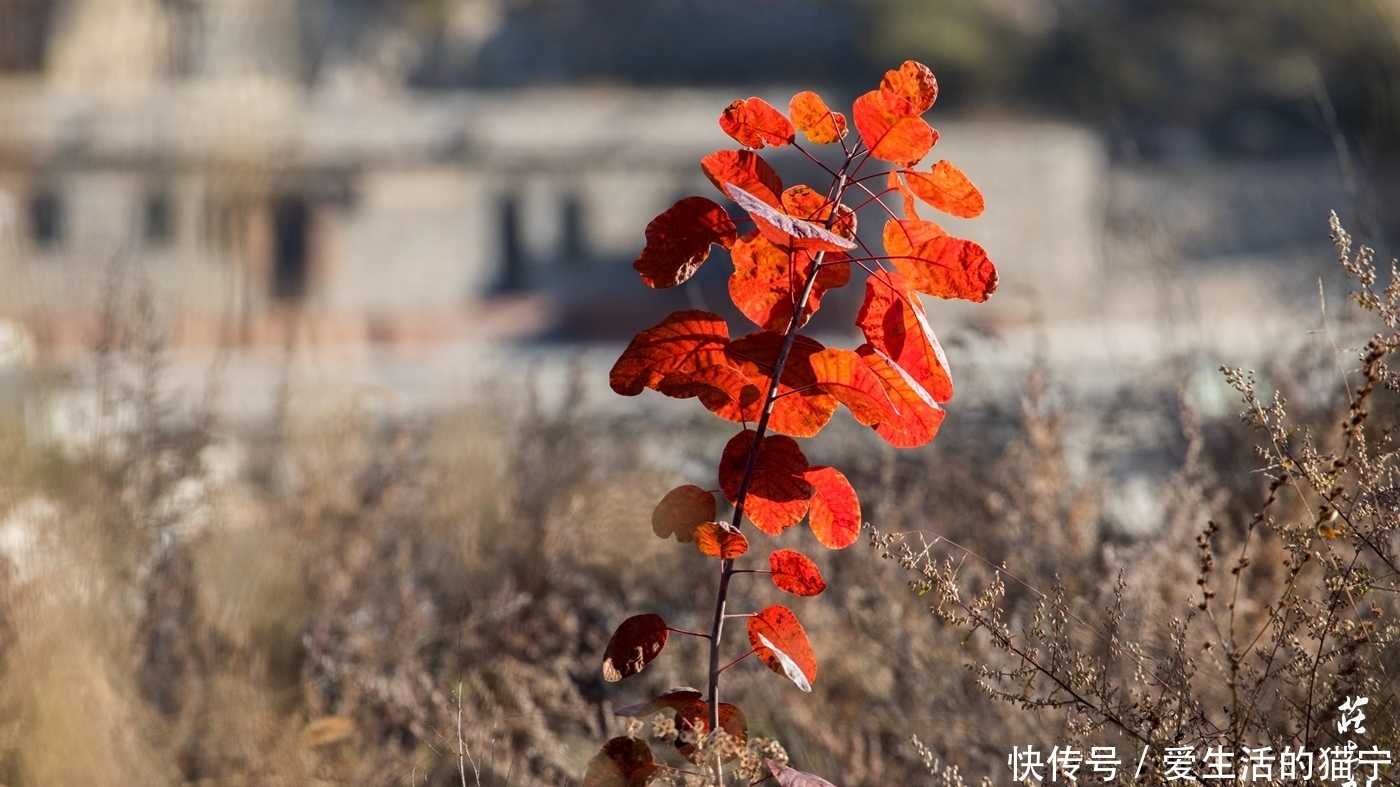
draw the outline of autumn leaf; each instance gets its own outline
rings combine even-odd
[[[786,189],[780,197],[783,209],[788,215],[825,226],[833,211],[833,203],[824,195],[803,184],[799,184]],[[837,219],[831,223],[831,231],[849,240],[855,240],[857,218],[853,209],[843,204],[834,205],[838,215]]]
[[[898,273],[882,271],[867,278],[865,298],[858,313],[856,321],[870,345],[890,358],[922,385],[937,403],[949,401],[954,393],[946,357],[934,333],[928,323],[921,303],[905,277]],[[899,409],[899,401],[894,401],[895,408]]]
[[[605,680],[613,682],[638,673],[653,660],[665,646],[669,636],[669,630],[662,616],[648,613],[631,617],[624,621],[613,634],[606,649],[602,669]]]
[[[963,218],[975,218],[984,211],[985,202],[981,193],[956,166],[945,160],[939,160],[929,174],[907,169],[904,174],[908,181],[910,189],[922,200],[944,213]]]
[[[796,128],[804,133],[809,141],[815,144],[826,144],[838,141],[846,136],[847,132],[846,118],[840,113],[831,111],[815,92],[805,91],[795,95],[790,103],[789,113]]]
[[[646,246],[633,264],[645,283],[651,288],[668,288],[684,282],[690,278],[709,255],[711,245],[717,244],[730,249],[737,239],[737,229],[725,210],[708,198],[693,196],[681,200],[651,221],[645,229]]]
[[[794,339],[779,382],[776,400],[768,424],[771,431],[796,437],[811,437],[818,433],[830,420],[839,405],[834,397],[817,387],[810,361],[812,355],[825,349],[819,342],[799,334]],[[762,331],[741,337],[730,344],[728,356],[730,363],[738,366],[749,380],[766,394],[772,382],[772,376],[784,339],[782,335],[769,331]],[[738,422],[753,422],[759,420],[761,404],[748,411],[736,407],[710,408],[717,416]]]
[[[838,348],[829,348],[811,356],[810,361],[816,383],[847,407],[860,424],[871,425],[896,419],[900,416],[879,379],[854,351]]]
[[[960,298],[978,302],[984,301],[997,289],[998,279],[996,269],[981,246],[971,241],[954,238],[933,222],[891,220],[886,223],[883,236],[885,249],[895,267],[908,278],[913,287],[921,292],[941,298]]]
[[[899,69],[887,71],[879,87],[880,91],[891,94],[909,102],[916,114],[922,114],[932,107],[938,95],[937,81],[929,68],[923,64],[910,60],[903,63]]]
[[[733,302],[745,316],[760,326],[774,332],[784,332],[791,322],[795,301],[799,298],[813,265],[813,256],[810,252],[778,246],[755,231],[742,236],[731,253],[734,269],[727,286]],[[804,325],[819,308],[822,296],[831,286],[842,286],[849,278],[849,265],[831,265],[821,267],[798,326]]]
[[[766,759],[765,763],[777,781],[780,787],[836,787],[832,783],[813,774],[797,770],[793,768],[770,759]]]
[[[607,741],[600,753],[589,760],[582,787],[644,787],[657,770],[653,754],[648,744],[642,739],[620,736]]]
[[[692,731],[698,735],[703,735],[709,733],[709,704],[702,700],[696,700],[678,707],[676,711],[675,724],[678,730]],[[719,727],[742,745],[748,740],[747,720],[742,710],[733,704],[721,702],[718,707]],[[695,762],[696,745],[692,742],[678,738],[674,744],[679,753],[689,761]]]
[[[762,148],[767,144],[777,148],[794,142],[796,130],[793,124],[775,108],[760,98],[752,97],[748,99],[737,99],[724,110],[719,121],[722,130],[747,148]]]
[[[725,187],[732,184],[775,209],[781,209],[780,195],[784,189],[780,177],[767,162],[754,152],[745,150],[723,150],[704,157],[701,161],[701,166],[706,175],[721,192],[728,194]]]
[[[826,589],[827,585],[817,566],[811,559],[799,552],[789,549],[779,549],[770,554],[770,565],[773,583],[781,590],[800,596],[817,596]]]
[[[687,703],[700,700],[703,695],[699,690],[689,687],[682,686],[669,689],[661,695],[650,701],[627,706],[615,711],[615,715],[621,717],[644,717],[652,715],[664,709],[678,709]]]
[[[697,548],[704,555],[728,560],[738,558],[747,552],[748,540],[743,534],[725,524],[716,522],[709,522],[699,526],[694,532],[694,540]]]
[[[791,216],[774,207],[735,184],[724,185],[724,191],[750,215],[759,231],[766,237],[778,244],[815,251],[842,251],[856,248],[856,243],[831,231],[818,224]]]
[[[717,513],[717,504],[713,494],[694,485],[683,485],[668,492],[652,512],[652,531],[663,540],[673,534],[679,543],[692,543],[695,529],[704,523],[714,521]]]
[[[888,176],[887,188],[900,194],[902,198],[903,213],[906,219],[913,220],[919,220],[919,215],[917,211],[917,201],[915,195],[905,183],[900,174],[901,170],[891,169]]]
[[[771,605],[748,619],[748,636],[756,654],[771,670],[790,679],[804,691],[809,691],[817,673],[816,660],[805,631],[792,611],[780,605]]]
[[[815,466],[808,469],[803,476],[811,485],[814,491],[810,504],[809,524],[819,543],[830,549],[845,549],[858,539],[862,521],[858,497],[846,477],[839,470],[824,466]]]
[[[675,399],[698,398],[709,409],[723,408],[732,405],[742,409],[755,406],[763,393],[734,365],[712,365],[689,371],[678,371],[668,374],[654,386],[659,393]]]
[[[727,325],[720,316],[705,311],[694,310],[673,313],[656,326],[638,333],[614,365],[610,373],[610,384],[614,392],[626,396],[636,396],[646,388],[656,388],[669,374],[693,372],[706,367],[732,365],[726,353],[729,337]]]
[[[780,435],[766,435],[760,445],[745,502],[744,513],[761,531],[777,536],[782,530],[799,522],[808,510],[813,487],[803,476],[809,465],[794,439]],[[746,429],[730,440],[724,448],[719,465],[719,480],[727,499],[732,503],[737,503],[738,491],[748,464],[748,456],[756,435],[753,430]]]
[[[873,157],[909,168],[926,156],[936,142],[938,135],[918,114],[910,102],[894,94],[878,90],[867,93],[856,100],[853,107],[853,118],[857,130]]]
[[[915,448],[926,444],[932,440],[944,418],[945,412],[921,384],[883,353],[866,343],[857,349],[857,353],[881,379],[887,393],[900,411],[900,419],[876,425],[875,431],[895,448]]]

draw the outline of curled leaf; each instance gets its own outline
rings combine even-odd
[[[773,583],[780,589],[799,596],[817,596],[826,589],[827,585],[814,561],[801,553],[790,549],[780,549],[771,553],[769,557]]]
[[[829,348],[811,356],[810,362],[817,384],[846,406],[861,424],[870,425],[897,419],[899,415],[879,379],[854,351],[838,348]]]
[[[752,97],[748,99],[737,99],[728,106],[721,115],[720,124],[722,130],[747,148],[763,148],[766,144],[779,147],[793,143],[796,131],[794,125],[775,108],[760,98]]]
[[[857,353],[881,379],[887,393],[900,410],[900,416],[897,420],[878,424],[874,431],[896,448],[915,448],[926,444],[932,440],[944,418],[945,412],[922,385],[885,354],[866,343],[857,349]]]
[[[702,170],[715,186],[722,192],[727,194],[726,185],[733,185],[775,209],[781,209],[780,194],[784,191],[781,179],[769,164],[754,152],[745,150],[724,150],[706,156],[701,161]]]
[[[927,322],[922,305],[907,279],[899,273],[881,271],[867,279],[866,293],[856,321],[870,345],[890,358],[926,389],[936,402],[948,402],[954,393],[947,359],[934,333]]]
[[[808,462],[793,439],[779,435],[766,435],[760,445],[745,502],[744,513],[761,531],[776,536],[785,528],[798,523],[807,512],[813,486],[803,477],[808,467]],[[749,453],[757,433],[747,428],[730,440],[724,448],[719,467],[720,484],[730,502],[736,504],[738,491],[748,464]]]
[[[780,605],[771,605],[748,619],[748,636],[757,656],[773,671],[790,679],[803,691],[809,692],[817,673],[816,661],[805,631],[792,611]]]
[[[883,237],[886,251],[894,265],[918,291],[941,298],[959,298],[981,303],[996,291],[998,280],[996,269],[981,246],[971,241],[954,238],[933,222],[889,220],[885,226]]]
[[[904,62],[899,69],[888,71],[883,78],[879,87],[880,91],[891,94],[910,102],[916,114],[922,114],[932,107],[938,95],[938,87],[936,79],[928,67],[916,61],[909,60]]]
[[[724,191],[753,218],[760,232],[774,242],[814,251],[838,251],[856,248],[856,243],[815,223],[788,215],[733,183],[724,185]]]
[[[628,706],[615,711],[615,715],[621,717],[644,717],[652,715],[664,709],[678,709],[688,703],[700,700],[703,695],[699,690],[689,687],[673,687],[651,701]]]
[[[842,549],[854,543],[858,538],[862,522],[858,497],[846,477],[839,470],[824,466],[816,466],[808,469],[803,477],[812,485],[814,492],[811,500],[809,524],[819,543],[830,549]]]
[[[916,112],[913,104],[895,94],[877,90],[865,94],[857,99],[853,106],[853,118],[857,130],[873,157],[909,168],[926,156],[936,142],[938,135]]]
[[[905,183],[900,174],[901,170],[891,169],[888,176],[887,188],[896,191],[901,195],[903,212],[906,219],[913,220],[919,220],[916,196]]]
[[[699,551],[708,556],[728,560],[737,558],[745,554],[748,548],[748,540],[743,534],[722,523],[711,522],[700,525],[695,531],[694,540]]]
[[[797,770],[786,765],[780,764],[769,758],[764,761],[776,779],[780,787],[836,787],[833,784],[813,774]]]
[[[605,680],[613,682],[638,673],[660,654],[669,637],[669,630],[662,616],[648,613],[631,617],[624,621],[613,634],[606,649],[602,669]]]
[[[930,173],[922,173],[912,170],[904,171],[910,188],[919,198],[940,211],[962,218],[975,218],[984,211],[985,201],[981,193],[956,166],[945,160],[939,160]],[[912,220],[918,216],[906,216]]]
[[[846,118],[840,113],[831,111],[815,92],[805,91],[795,95],[790,103],[789,113],[796,128],[804,133],[809,141],[815,144],[826,144],[838,141],[846,136],[847,132]]]
[[[733,406],[743,409],[755,406],[762,394],[738,367],[726,364],[708,366],[690,371],[676,371],[668,374],[654,386],[659,393],[675,399],[699,398],[706,407],[713,410]]]
[[[694,196],[682,199],[650,222],[645,229],[646,246],[633,264],[645,283],[651,288],[670,288],[688,280],[709,255],[711,245],[717,244],[727,249],[732,247],[737,239],[737,229],[727,213],[721,206],[704,197]]]
[[[656,388],[669,374],[694,372],[707,367],[732,365],[726,353],[729,342],[728,327],[720,316],[704,311],[693,310],[673,313],[659,324],[636,335],[610,371],[610,384],[614,392],[626,396],[636,396],[646,388]]]
[[[683,485],[668,492],[652,512],[652,531],[663,540],[673,534],[679,543],[691,543],[696,528],[715,519],[717,511],[717,504],[713,494],[694,485]]]
[[[645,741],[625,736],[619,736],[608,741],[599,753],[589,760],[582,787],[642,787],[656,774],[657,768],[651,749]]]
[[[838,215],[835,221],[831,221],[831,231],[849,240],[855,240],[857,217],[853,209],[843,204],[834,204],[824,195],[800,183],[782,192],[781,201],[784,211],[791,216],[825,226],[831,216],[834,207]]]

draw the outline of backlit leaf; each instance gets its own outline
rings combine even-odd
[[[689,687],[673,687],[651,701],[628,706],[615,711],[615,715],[621,717],[644,717],[652,715],[664,709],[678,709],[687,703],[698,701],[704,696],[699,690]]]
[[[725,210],[719,205],[704,197],[693,196],[681,200],[651,221],[645,229],[646,246],[632,265],[647,285],[654,288],[668,288],[687,281],[708,256],[711,245],[717,244],[727,249],[732,247],[737,238],[737,229]]]
[[[796,128],[804,133],[809,141],[816,144],[828,144],[844,138],[847,132],[846,118],[840,113],[831,111],[815,92],[805,91],[794,96],[790,103],[789,113]]]
[[[939,160],[928,174],[911,170],[904,171],[910,188],[921,199],[940,211],[962,218],[975,218],[983,212],[985,204],[982,194],[956,166],[945,160]]]
[[[874,431],[896,448],[915,448],[926,444],[932,440],[944,418],[945,412],[922,385],[884,354],[865,343],[856,351],[881,379],[889,396],[899,409],[901,417],[895,421],[877,425]]]
[[[803,477],[812,485],[814,492],[811,500],[809,524],[819,543],[830,549],[842,549],[851,545],[858,539],[862,521],[858,497],[846,477],[839,470],[824,466],[810,467]]]
[[[714,185],[723,193],[727,194],[726,185],[734,185],[766,204],[778,210],[781,206],[779,195],[784,191],[781,179],[769,164],[754,152],[745,150],[723,150],[704,157],[701,161],[702,169]]]
[[[780,589],[799,596],[815,596],[824,591],[827,585],[817,566],[811,559],[799,552],[789,549],[779,549],[770,554],[770,565],[773,583]]]
[[[860,423],[869,425],[897,419],[899,415],[879,379],[854,351],[838,348],[829,348],[811,356],[810,363],[817,383],[825,390],[846,406]]]
[[[700,525],[696,530],[694,536],[695,543],[700,552],[708,556],[729,560],[737,558],[745,554],[748,548],[748,540],[743,534],[722,523],[710,522]]]
[[[797,770],[786,765],[780,764],[768,758],[765,762],[778,783],[780,787],[835,787],[835,785],[815,775]]]
[[[917,201],[915,195],[905,183],[900,174],[901,170],[891,169],[888,176],[887,188],[898,192],[902,198],[902,207],[905,218],[911,220],[919,220],[917,209]]]
[[[731,365],[726,352],[729,337],[727,325],[720,316],[704,311],[693,310],[673,313],[659,324],[636,335],[610,371],[610,384],[614,392],[626,396],[636,396],[646,388],[655,388],[668,375],[679,372],[683,373],[694,372],[706,367]]]
[[[734,267],[728,286],[732,301],[745,316],[760,326],[775,332],[785,332],[791,321],[793,310],[812,268],[813,256],[811,252],[776,245],[756,232],[749,232],[737,242],[731,254]],[[819,308],[822,296],[831,285],[842,286],[849,277],[849,265],[830,265],[820,270],[798,326],[804,325]]]
[[[642,739],[620,736],[607,741],[600,753],[589,760],[582,787],[643,787],[658,770],[650,746]]]
[[[679,543],[692,543],[695,529],[703,524],[714,520],[717,513],[717,504],[713,494],[693,485],[683,485],[668,492],[652,512],[652,525],[655,535],[664,539],[674,534]]]
[[[855,242],[839,235],[818,224],[788,215],[733,183],[725,185],[724,191],[750,215],[760,232],[776,243],[814,251],[837,251],[853,249],[857,246]]]
[[[665,646],[669,636],[669,631],[663,618],[658,615],[649,613],[631,617],[624,621],[613,634],[606,649],[602,669],[605,680],[612,682],[638,673],[658,655]]]
[[[795,441],[788,437],[777,435],[766,435],[760,445],[743,512],[761,531],[777,536],[782,530],[795,524],[807,513],[813,487],[804,477],[809,464]],[[724,448],[719,466],[719,481],[730,503],[736,503],[739,489],[748,464],[749,452],[757,433],[747,428],[730,440]]]
[[[803,184],[799,184],[786,189],[780,197],[784,211],[789,215],[825,226],[832,213],[833,203],[824,195]],[[855,240],[857,215],[849,206],[839,203],[836,207],[838,218],[832,223],[831,231],[849,240]]]
[[[890,358],[926,389],[936,402],[948,402],[953,394],[953,387],[945,354],[927,321],[922,305],[906,278],[898,273],[882,271],[867,278],[866,293],[856,321],[870,345]],[[899,408],[899,402],[894,400],[895,409]]]
[[[794,338],[778,387],[778,396],[767,426],[771,431],[796,437],[811,437],[818,433],[830,420],[839,405],[834,397],[817,387],[810,361],[812,355],[825,349],[818,341],[799,335]],[[769,331],[762,331],[739,338],[729,345],[729,362],[738,366],[744,373],[766,396],[784,339],[782,335]],[[709,408],[717,415],[732,421],[757,422],[761,409],[761,404],[747,411],[735,407]]]
[[[897,269],[907,277],[914,288],[921,292],[943,298],[960,298],[982,303],[995,292],[998,282],[996,269],[981,246],[973,242],[952,237],[936,224],[928,221],[903,221],[891,220],[886,223],[883,236],[886,252]]]
[[[810,691],[817,674],[816,660],[805,631],[792,611],[780,605],[771,605],[748,619],[748,633],[750,642],[758,657],[773,671],[790,679],[804,691]]]
[[[853,118],[858,133],[875,158],[907,167],[912,166],[926,156],[937,140],[938,134],[918,114],[910,102],[894,94],[878,90],[867,93],[856,100],[853,107]]]
[[[792,143],[796,132],[793,124],[775,108],[758,97],[734,100],[722,113],[720,123],[722,130],[747,148],[763,148],[766,144],[778,147]]]
[[[675,723],[678,730],[691,731],[698,735],[706,735],[709,731],[709,704],[702,700],[697,700],[677,708]],[[748,731],[746,717],[736,705],[720,702],[718,710],[720,728],[741,744],[748,741]],[[678,738],[674,744],[679,753],[689,761],[696,762],[695,758],[697,747],[695,743]]]
[[[916,114],[924,114],[934,103],[938,95],[938,87],[936,79],[930,69],[921,63],[910,60],[903,63],[899,69],[888,71],[882,80],[879,89],[884,92],[892,94],[910,102]]]
[[[737,367],[730,365],[713,365],[690,371],[678,371],[670,373],[654,386],[657,391],[671,398],[683,399],[698,397],[707,408],[715,409],[733,405],[740,408],[747,408],[755,405],[762,394],[754,384]]]

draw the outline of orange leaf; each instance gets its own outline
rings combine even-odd
[[[862,522],[858,497],[845,476],[833,467],[817,466],[809,469],[803,476],[813,487],[814,492],[811,502],[809,524],[819,543],[830,549],[842,549],[854,543],[858,538]]]
[[[610,384],[614,392],[626,396],[636,396],[647,387],[656,388],[668,374],[694,372],[707,367],[732,365],[726,354],[729,336],[727,326],[720,316],[708,312],[694,310],[673,313],[659,324],[636,335],[610,371]]]
[[[984,211],[985,201],[981,193],[956,166],[945,160],[940,160],[933,167],[931,173],[926,174],[910,170],[904,172],[910,187],[919,198],[940,211],[962,218],[975,218]]]
[[[766,759],[765,762],[778,783],[780,787],[836,787],[833,784],[813,774],[797,770],[786,765],[780,764],[770,759]]]
[[[803,476],[809,465],[795,441],[785,436],[767,435],[760,445],[745,502],[744,514],[762,531],[777,536],[782,530],[799,522],[807,513],[813,487]],[[748,464],[749,452],[757,433],[747,428],[728,442],[723,451],[719,466],[719,480],[727,499],[736,504],[739,488]]]
[[[737,242],[731,254],[734,270],[729,280],[729,292],[734,303],[744,315],[760,326],[775,332],[785,331],[790,324],[795,302],[800,296],[812,266],[812,254],[806,251],[790,249],[776,245],[756,232],[749,232]],[[798,327],[803,326],[820,305],[821,297],[831,285],[842,286],[841,273],[849,279],[849,265],[830,265],[820,270]]]
[[[880,91],[888,93],[910,102],[916,114],[923,114],[935,103],[938,93],[938,85],[933,73],[923,64],[911,60],[904,62],[898,70],[891,70],[886,73],[879,87]]]
[[[737,229],[725,210],[719,205],[704,197],[693,196],[681,200],[651,221],[645,229],[646,246],[633,264],[645,283],[652,288],[668,288],[687,281],[708,256],[711,244],[718,244],[727,249],[732,247],[737,238]]]
[[[767,427],[772,431],[797,437],[811,437],[818,433],[830,420],[839,403],[835,398],[817,387],[810,361],[812,355],[825,349],[821,344],[807,337],[798,335],[795,339],[786,361],[778,387],[778,395]],[[766,395],[771,385],[772,373],[783,344],[783,336],[769,330],[741,337],[730,344],[729,351],[730,364],[738,365],[748,379]],[[708,408],[717,415],[728,420],[752,422],[759,419],[762,404],[761,399],[757,406],[747,410],[736,407]]]
[[[748,633],[752,647],[757,651],[756,655],[772,670],[791,679],[804,691],[808,691],[817,674],[816,660],[805,631],[792,611],[780,605],[771,605],[748,619]]]
[[[685,731],[689,730],[701,735],[709,732],[709,704],[702,700],[696,700],[676,708],[675,725],[678,730]],[[748,740],[748,729],[745,715],[736,705],[721,702],[718,708],[719,724],[721,729],[742,744]],[[695,762],[696,745],[692,742],[683,741],[679,737],[674,744],[680,754],[688,760]]]
[[[790,144],[794,141],[796,130],[791,122],[775,108],[760,98],[752,97],[746,100],[738,98],[723,111],[719,122],[723,131],[747,148],[761,149],[767,144],[777,147]]]
[[[939,136],[918,114],[910,102],[894,94],[881,91],[871,91],[856,100],[853,107],[853,118],[858,132],[873,157],[907,167],[912,166],[928,154]]]
[[[722,193],[727,193],[724,186],[732,184],[777,210],[781,205],[779,197],[783,190],[782,180],[768,163],[755,153],[745,150],[724,150],[706,156],[701,161],[702,170],[711,181]]]
[[[640,739],[620,735],[608,741],[599,753],[589,760],[582,787],[644,787],[657,770],[653,754],[648,744]]]
[[[602,669],[605,680],[613,682],[640,672],[648,664],[662,651],[669,637],[669,631],[663,617],[649,613],[631,617],[624,621],[613,634],[606,649]]]
[[[789,113],[796,128],[804,133],[809,141],[815,144],[826,144],[838,141],[846,136],[847,132],[846,118],[840,113],[832,112],[815,92],[805,91],[794,96],[790,103]]]
[[[861,424],[870,425],[897,419],[900,415],[886,393],[880,380],[854,351],[838,348],[829,348],[811,356],[810,361],[816,381],[825,390],[846,406]]]
[[[668,708],[675,710],[680,708],[687,703],[700,700],[703,695],[700,691],[690,687],[682,686],[669,689],[661,695],[648,702],[631,705],[615,711],[615,716],[626,717],[646,717]]]
[[[922,305],[906,279],[898,273],[881,271],[867,278],[866,295],[855,321],[871,346],[888,356],[928,391],[935,402],[948,402],[954,393],[946,357],[926,319]]]
[[[799,184],[785,190],[781,196],[782,208],[791,216],[825,225],[832,213],[832,202],[824,195],[805,185]],[[832,223],[831,231],[849,240],[854,240],[856,232],[856,214],[852,208],[839,203],[836,207],[839,217]]]
[[[921,384],[895,363],[886,355],[867,344],[857,349],[859,355],[881,379],[889,396],[899,409],[901,416],[897,421],[876,425],[875,431],[895,448],[912,448],[924,445],[932,440],[944,418],[945,412]]]
[[[725,184],[724,191],[750,215],[759,231],[775,243],[815,251],[837,251],[853,249],[857,244],[853,241],[835,233],[820,224],[790,216],[734,184]]]
[[[659,392],[671,398],[682,399],[698,397],[708,409],[722,408],[733,404],[741,408],[747,408],[755,405],[762,394],[737,367],[729,365],[713,365],[690,371],[679,371],[668,374],[654,387]]]
[[[770,553],[770,565],[773,583],[780,589],[799,596],[817,596],[826,589],[827,585],[817,566],[811,559],[799,552],[788,549],[781,549]]]
[[[903,212],[907,220],[919,220],[917,209],[917,202],[914,194],[900,176],[900,170],[894,169],[889,172],[887,188],[891,190],[897,190],[903,199]]]
[[[696,527],[716,519],[717,505],[713,494],[693,485],[683,485],[668,492],[656,507],[652,515],[652,525],[655,535],[664,539],[674,534],[679,543],[692,543]]]
[[[961,298],[981,303],[996,291],[998,280],[996,269],[981,246],[971,241],[954,238],[933,222],[889,220],[884,227],[884,243],[886,252],[897,269],[907,277],[914,288],[921,292],[943,298]]]
[[[727,560],[738,558],[747,552],[748,540],[743,534],[722,523],[709,522],[699,526],[694,532],[695,545],[702,554]]]

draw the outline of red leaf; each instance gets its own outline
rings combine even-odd
[[[793,439],[782,436],[767,435],[761,443],[745,502],[744,514],[762,531],[777,536],[782,530],[799,522],[808,510],[813,486],[802,477],[808,467],[808,462]],[[719,481],[728,500],[734,504],[748,463],[749,450],[757,433],[747,428],[730,440],[724,448],[719,466]]]
[[[815,92],[805,91],[794,96],[790,103],[789,113],[796,128],[804,133],[809,141],[815,144],[826,144],[838,141],[846,136],[847,132],[846,118],[840,113],[832,112]]]
[[[797,437],[811,437],[818,433],[830,420],[839,404],[835,398],[817,387],[810,361],[812,355],[825,349],[821,344],[807,337],[798,335],[795,339],[786,361],[778,388],[778,395],[767,427],[772,431]],[[772,372],[781,350],[783,336],[773,332],[765,331],[741,337],[730,344],[729,353],[730,363],[738,365],[748,379],[766,395],[771,384]],[[734,421],[754,422],[759,419],[761,402],[748,411],[736,407],[710,408],[716,415]]]
[[[669,637],[669,631],[663,618],[655,614],[644,614],[631,617],[624,621],[613,634],[606,649],[602,669],[605,680],[613,682],[640,672],[648,664],[662,651]]]
[[[865,297],[856,321],[870,345],[889,357],[927,390],[935,402],[948,402],[954,393],[946,357],[926,318],[922,305],[906,279],[901,274],[883,271],[868,277]],[[894,400],[895,409],[899,409],[900,403]]]
[[[770,771],[779,783],[779,787],[836,787],[833,784],[813,774],[796,770],[786,765],[780,764],[770,759],[764,760]]]
[[[746,100],[738,98],[723,111],[719,122],[723,131],[747,148],[762,148],[767,144],[778,147],[794,142],[796,130],[791,122],[772,106],[760,98],[752,97]]]
[[[939,136],[918,114],[910,102],[891,93],[880,91],[871,91],[856,100],[853,107],[854,124],[873,157],[907,167],[912,166],[927,155]]]
[[[956,166],[945,160],[940,160],[933,167],[931,173],[922,173],[907,169],[904,174],[908,180],[910,189],[928,204],[945,213],[962,218],[975,218],[984,211],[985,201],[981,193]]]
[[[637,334],[610,371],[610,385],[616,393],[626,396],[636,396],[645,388],[656,388],[668,374],[694,372],[707,367],[732,365],[725,353],[729,336],[727,326],[721,317],[712,313],[696,310],[673,313],[656,326]]]
[[[717,504],[712,493],[693,485],[683,485],[668,492],[656,507],[652,515],[652,525],[655,535],[664,539],[674,534],[679,543],[692,543],[696,527],[715,519],[717,512]]]
[[[644,717],[652,715],[664,709],[678,709],[687,703],[700,700],[703,695],[700,691],[690,687],[673,687],[651,701],[628,706],[614,712],[616,716],[625,717]]]
[[[700,736],[709,732],[709,704],[700,699],[677,708],[675,722],[677,729],[684,731],[689,730]],[[731,704],[720,702],[718,710],[720,728],[742,744],[748,740],[746,717],[738,707]],[[678,738],[674,744],[679,753],[689,761],[696,762],[695,757],[697,747],[694,742],[689,742]]]
[[[792,611],[780,605],[771,605],[748,619],[748,632],[750,641],[758,657],[772,670],[791,679],[804,691],[808,691],[817,674],[816,660],[805,631]]]
[[[670,288],[689,279],[708,256],[711,244],[718,244],[727,249],[732,247],[737,238],[737,229],[725,210],[705,197],[693,196],[681,200],[651,221],[645,229],[646,246],[632,265],[647,285],[654,288]]]
[[[806,556],[791,549],[781,549],[770,553],[770,567],[772,571],[772,581],[779,589],[800,596],[817,596],[826,589],[827,585],[816,564]]]
[[[782,180],[768,163],[755,153],[747,151],[723,150],[704,157],[701,161],[702,169],[710,180],[721,192],[726,193],[725,186],[731,184],[736,186],[777,210],[781,205],[779,197],[783,190]]]
[[[900,415],[886,393],[880,380],[854,351],[838,348],[829,348],[811,356],[810,361],[816,381],[825,390],[846,406],[861,424],[870,425],[897,419]]]
[[[582,787],[643,787],[657,771],[657,766],[649,746],[645,741],[620,735],[608,741],[599,753],[589,760]]]
[[[961,298],[977,302],[985,301],[997,289],[998,279],[996,269],[981,246],[971,241],[954,238],[933,222],[889,220],[885,225],[884,234],[885,249],[895,267],[909,279],[913,287],[921,292],[943,298]]]
[[[811,502],[809,524],[819,543],[830,549],[842,549],[851,545],[858,539],[862,522],[858,497],[845,476],[834,468],[823,466],[811,467],[803,476],[812,485],[814,492]]]
[[[805,185],[799,184],[786,189],[780,197],[784,211],[794,217],[825,225],[832,213],[833,204],[826,196]],[[843,204],[836,205],[838,219],[832,223],[831,231],[849,240],[854,240],[856,232],[856,215],[853,209]]]
[[[682,399],[698,397],[708,409],[722,408],[732,404],[741,408],[748,408],[756,404],[762,393],[737,367],[729,365],[713,365],[690,371],[681,371],[670,373],[654,386],[657,391],[671,398]]]
[[[814,251],[836,251],[854,249],[857,243],[833,232],[818,224],[790,216],[734,184],[725,184],[724,191],[752,217],[759,231],[776,243]]]
[[[924,387],[886,355],[867,344],[857,349],[859,355],[881,379],[889,396],[899,409],[901,416],[897,421],[877,425],[875,431],[893,446],[899,448],[915,448],[926,444],[932,440],[943,420],[945,412],[934,400]]]
[[[914,194],[904,182],[900,175],[901,170],[895,169],[889,172],[887,188],[891,190],[897,190],[903,200],[903,212],[906,219],[913,220],[919,220],[917,209],[917,201]]]
[[[784,332],[790,324],[795,302],[800,295],[812,267],[813,255],[807,251],[793,250],[774,244],[755,231],[742,236],[730,254],[735,269],[729,280],[729,291],[734,304],[753,322],[771,331]],[[832,286],[842,286],[849,277],[849,265],[830,265],[820,270],[798,327],[804,325],[819,308],[822,295]]]
[[[702,554],[727,560],[738,558],[747,552],[748,540],[743,534],[722,523],[709,522],[699,526],[695,531],[694,538],[696,546]]]
[[[904,62],[898,70],[891,70],[886,73],[880,85],[880,90],[908,101],[913,107],[916,114],[923,114],[935,103],[938,93],[938,85],[933,73],[923,64],[911,60]]]

